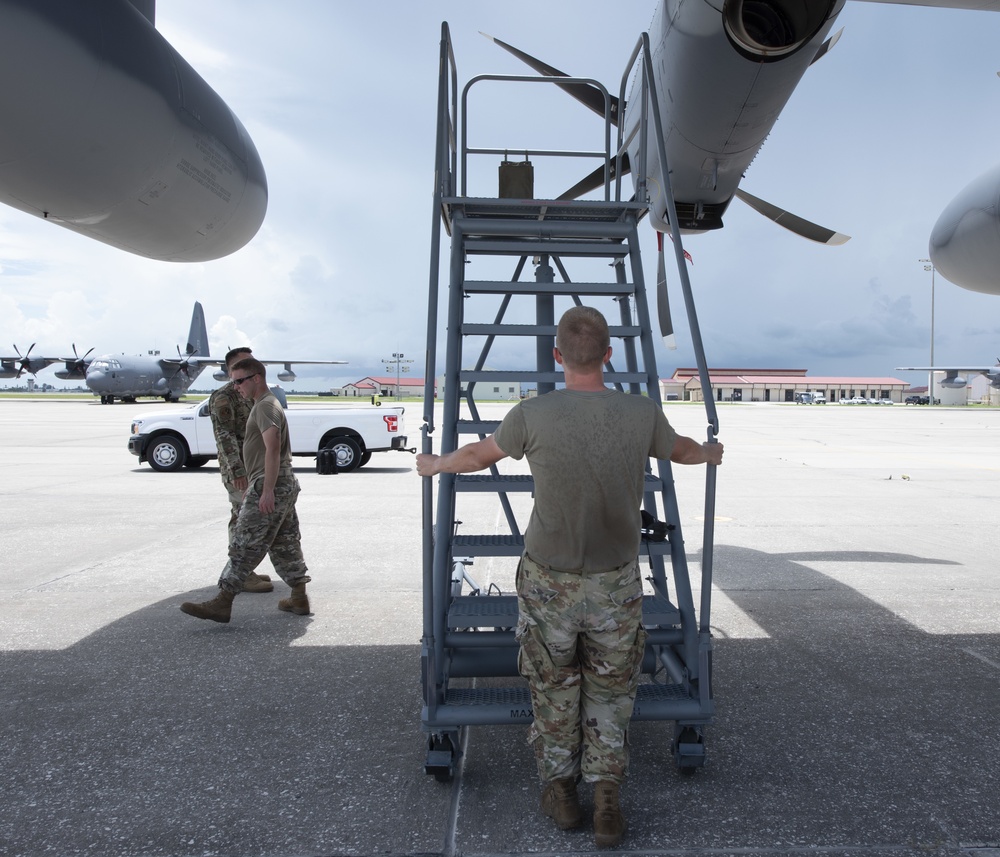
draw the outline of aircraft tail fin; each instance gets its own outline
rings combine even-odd
[[[200,302],[195,302],[191,322],[186,349],[186,355],[198,355],[204,357],[209,357],[209,344],[203,308]]]

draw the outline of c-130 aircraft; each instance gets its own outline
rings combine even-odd
[[[105,404],[112,404],[116,399],[130,403],[138,397],[161,397],[166,401],[178,401],[207,366],[223,367],[212,375],[217,380],[222,381],[228,378],[223,359],[211,357],[203,307],[200,302],[195,302],[188,337],[184,352],[178,347],[177,357],[166,357],[155,351],[135,356],[109,354],[87,359],[93,348],[81,357],[74,351],[74,357],[31,357],[33,346],[23,355],[0,357],[0,378],[13,378],[25,373],[34,374],[52,364],[63,362],[64,368],[55,372],[56,377],[65,380],[84,379],[87,386]],[[292,364],[332,365],[347,363],[342,360],[260,360],[266,365],[282,365],[283,369],[276,374],[280,381],[295,381]]]

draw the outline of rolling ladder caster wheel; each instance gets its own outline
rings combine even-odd
[[[425,765],[425,773],[433,776],[438,782],[447,783],[452,781],[460,752],[459,747],[458,732],[438,733],[431,735],[428,741],[428,750]]]
[[[692,775],[705,764],[705,740],[700,727],[678,724],[675,728],[675,735],[672,746],[674,757],[679,770],[684,775],[688,776]]]

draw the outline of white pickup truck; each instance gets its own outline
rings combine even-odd
[[[408,451],[402,407],[353,407],[294,405],[286,410],[292,454],[298,456],[316,456],[323,448],[335,450],[338,471],[349,472],[368,463],[372,453],[393,450]],[[206,399],[191,406],[140,414],[132,420],[128,450],[157,471],[172,472],[184,467],[200,467],[218,455]]]

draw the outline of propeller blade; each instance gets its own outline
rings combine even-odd
[[[736,189],[735,195],[759,213],[792,232],[813,241],[832,246],[842,245],[848,241],[851,237],[813,223],[750,194],[740,189]]]
[[[666,347],[671,350],[676,350],[676,339],[673,329],[669,306],[665,269],[665,258],[663,242],[663,233],[657,232],[658,251],[657,274],[657,309],[660,332]]]
[[[605,101],[604,94],[596,87],[590,84],[575,83],[569,84],[557,84],[558,87],[603,118],[605,114]],[[541,75],[551,77],[571,77],[568,74],[500,40],[480,31],[483,36],[510,53]],[[610,95],[610,120],[613,125],[618,126],[619,110],[618,98]]]
[[[22,356],[15,342],[13,347],[18,357],[20,364],[17,374],[14,378],[20,378],[22,374],[26,371],[33,375],[36,373],[31,369],[30,354],[37,343],[33,343]]]
[[[572,187],[559,196],[558,200],[573,200],[602,186],[604,182],[604,165],[597,168]],[[622,176],[628,175],[631,170],[628,154],[626,152],[621,159],[621,170]],[[612,159],[610,163],[610,180],[614,181],[617,177],[617,159]]]
[[[810,65],[815,63],[824,56],[832,49],[842,36],[844,30],[842,27],[838,32],[825,41],[814,57],[810,64]]]

